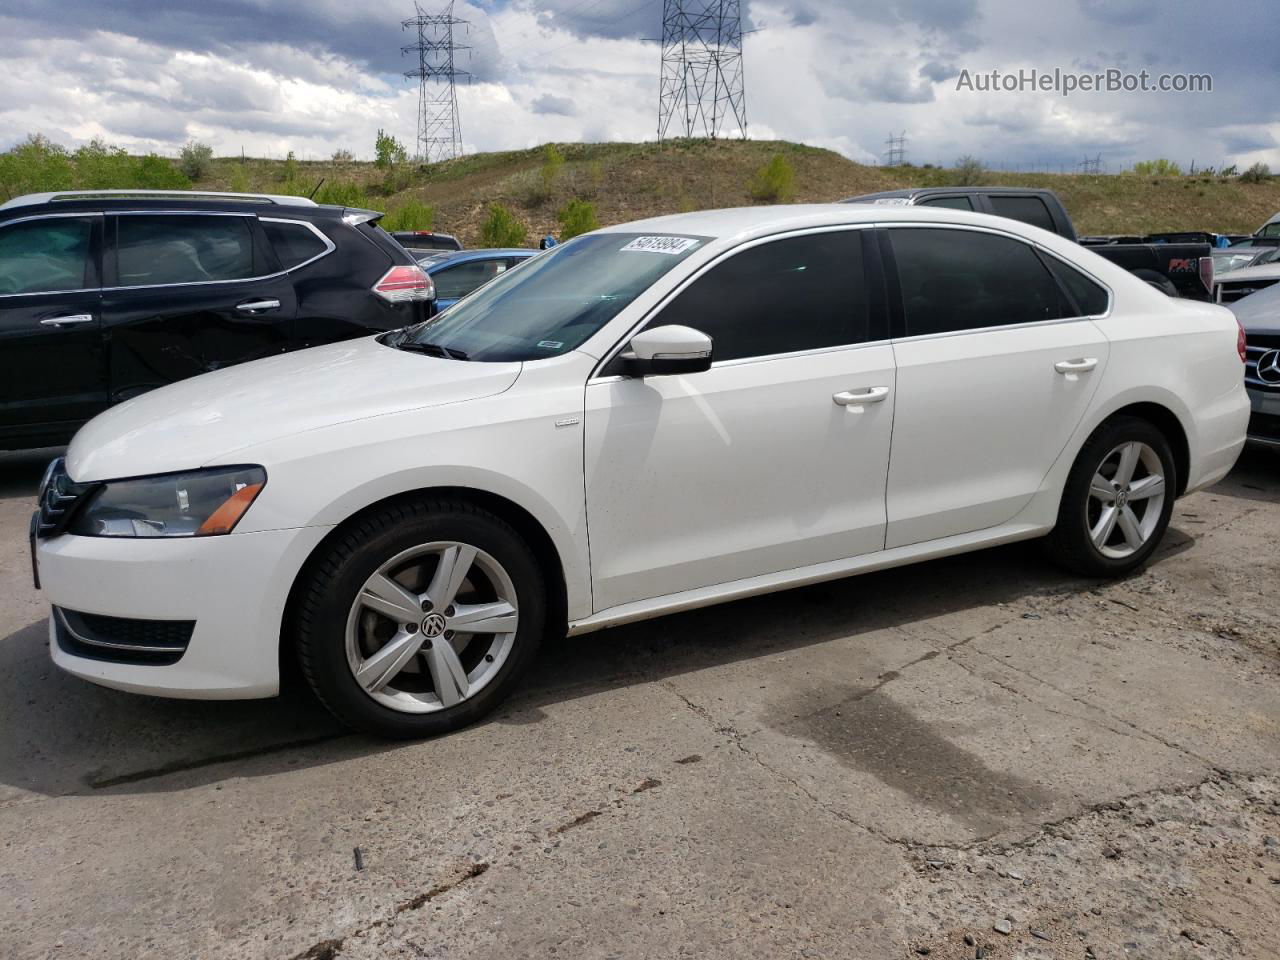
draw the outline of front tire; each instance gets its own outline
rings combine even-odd
[[[1177,484],[1173,455],[1167,437],[1150,422],[1136,417],[1121,416],[1103,423],[1086,442],[1073,465],[1065,485],[1056,526],[1046,541],[1051,557],[1071,571],[1090,577],[1122,577],[1140,568],[1157,549],[1170,521]]]
[[[356,729],[388,738],[417,738],[452,731],[480,719],[503,701],[533,658],[545,625],[546,597],[544,583],[533,552],[512,527],[498,517],[466,501],[422,499],[388,504],[354,521],[318,561],[303,586],[298,604],[296,643],[302,669],[316,695],[339,720]]]

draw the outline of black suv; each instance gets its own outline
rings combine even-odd
[[[135,191],[67,192],[19,197],[0,205],[0,450],[66,443],[80,425],[107,407],[164,384],[232,364],[287,351],[401,327],[427,317],[432,309],[433,286],[411,256],[377,225],[378,212],[319,205],[294,196]]]

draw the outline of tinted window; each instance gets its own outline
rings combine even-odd
[[[260,220],[261,224],[280,262],[282,269],[290,269],[315,258],[326,252],[328,245],[306,224]]]
[[[1020,197],[1012,196],[990,196],[994,214],[1033,225],[1052,232],[1057,232],[1047,207],[1040,198],[1029,196]]]
[[[457,299],[465,296],[506,270],[508,261],[503,259],[469,261],[432,272],[432,279],[436,286],[437,297],[441,299]]]
[[[702,247],[705,237],[610,232],[582,235],[541,254],[516,269],[504,272],[492,283],[425,324],[412,328],[408,337],[416,343],[446,347],[464,353],[470,360],[523,361],[558,355],[578,347],[681,261]]]
[[[952,196],[948,197],[938,197],[923,201],[917,205],[924,206],[940,207],[972,211],[974,209],[970,198],[966,196]]]
[[[907,336],[1026,323],[1073,316],[1075,311],[1030,245],[1010,238],[981,232],[947,229],[896,228],[889,230],[901,287]]]
[[[0,294],[11,294],[66,291],[87,287],[92,219],[85,218],[54,218],[46,220],[24,222],[0,228]]]
[[[253,276],[252,236],[248,218],[239,216],[159,215],[124,215],[117,218],[119,284],[123,286],[187,283],[242,279]]]
[[[1095,316],[1106,312],[1109,301],[1109,295],[1103,287],[1073,267],[1054,257],[1044,256],[1043,259],[1069,292],[1077,307],[1075,313],[1081,316]]]
[[[1255,235],[1265,238],[1275,238],[1280,237],[1280,222],[1275,223],[1268,223]]]
[[[869,319],[862,258],[862,231],[840,231],[777,240],[744,250],[713,268],[687,288],[648,325],[683,324],[707,333],[713,340],[715,361],[778,354],[861,342],[867,339]]]

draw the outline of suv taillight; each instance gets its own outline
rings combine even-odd
[[[1215,276],[1214,262],[1212,256],[1208,256],[1199,258],[1198,268],[1200,278],[1207,292],[1212,295],[1213,291]]]
[[[432,280],[420,267],[403,265],[391,267],[373,287],[372,292],[390,303],[399,303],[415,301],[428,301],[434,299],[435,291]]]
[[[1237,344],[1239,357],[1242,363],[1247,362],[1247,342],[1245,329],[1237,317],[1238,335]]]

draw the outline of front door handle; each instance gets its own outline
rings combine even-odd
[[[278,299],[262,299],[241,303],[236,306],[237,310],[242,312],[251,313],[263,312],[277,309],[282,305]]]
[[[1065,374],[1089,372],[1095,368],[1099,362],[1097,358],[1080,358],[1076,359],[1060,361],[1054,364],[1055,371],[1061,374]]]
[[[58,327],[69,326],[94,322],[94,317],[89,314],[82,314],[78,315],[70,315],[43,319],[40,321],[41,325]]]
[[[876,386],[854,391],[845,391],[834,394],[832,398],[835,404],[843,406],[861,406],[866,404],[882,402],[887,396],[889,392],[889,388],[885,386]]]

